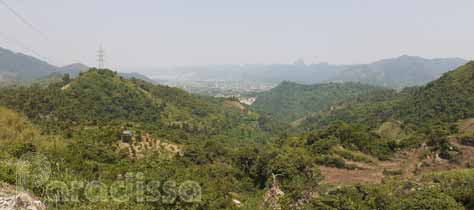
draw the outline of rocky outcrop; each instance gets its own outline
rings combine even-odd
[[[284,192],[277,186],[279,185],[273,185],[270,189],[270,190],[265,193],[264,198],[264,203],[267,208],[277,210],[281,210],[282,208],[279,202],[281,197],[285,196],[284,195]]]
[[[0,182],[0,210],[46,210],[47,208],[45,204],[41,201],[30,194],[22,192],[20,193],[17,192],[14,187]]]
[[[177,145],[165,142],[154,138],[150,136],[147,132],[146,134],[139,136],[132,136],[130,141],[128,142],[122,140],[118,142],[118,152],[133,159],[143,159],[148,152],[158,152],[164,155],[163,157],[171,159],[177,156],[182,156],[183,154],[181,148]]]

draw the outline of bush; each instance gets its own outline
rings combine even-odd
[[[463,206],[456,202],[456,200],[452,197],[439,191],[433,190],[419,190],[421,191],[416,191],[406,194],[408,195],[403,196],[400,202],[395,209],[406,210],[417,210],[415,209],[424,210],[464,210]]]
[[[340,157],[335,155],[323,155],[321,156],[316,158],[317,163],[322,165],[339,168],[345,168],[348,166],[344,163],[346,162]]]
[[[384,169],[383,174],[387,176],[397,176],[402,175],[402,170],[400,169]]]
[[[418,148],[422,145],[425,140],[425,137],[422,135],[414,134],[402,139],[399,143],[399,145],[398,145],[400,149],[409,149]]]
[[[459,170],[444,172],[440,172],[424,176],[425,180],[437,183],[440,187],[441,191],[449,195],[454,198],[458,201],[465,204],[470,203],[474,203],[474,170],[471,169]]]
[[[459,139],[459,143],[463,145],[468,146],[474,147],[474,132],[473,134],[465,135],[461,136]]]
[[[339,147],[335,147],[331,150],[336,154],[339,155],[348,160],[350,160],[367,163],[372,164],[374,163],[374,161],[371,157],[360,152],[353,151],[349,150],[346,150],[345,148],[338,146]]]

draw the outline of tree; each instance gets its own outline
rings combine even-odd
[[[464,208],[459,204],[455,200],[455,199],[450,196],[435,190],[422,190],[416,191],[405,195],[395,209],[406,210],[447,210],[445,209],[454,210],[463,210]]]
[[[71,74],[67,73],[65,74],[64,74],[62,79],[63,83],[67,84],[68,83],[71,81],[70,75]]]

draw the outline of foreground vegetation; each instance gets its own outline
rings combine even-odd
[[[66,76],[62,80],[45,87],[40,86],[4,88],[0,93],[0,181],[16,184],[16,165],[26,153],[41,153],[52,165],[49,179],[69,183],[79,180],[87,182],[98,180],[110,186],[118,180],[127,180],[132,175],[145,184],[160,182],[159,186],[143,193],[148,196],[157,195],[163,199],[144,202],[135,194],[124,203],[108,199],[96,203],[88,199],[83,188],[79,189],[78,203],[63,199],[70,195],[58,190],[54,202],[48,199],[52,192],[37,185],[28,185],[28,190],[42,198],[54,209],[355,209],[472,209],[474,205],[474,192],[470,186],[474,185],[474,172],[463,158],[469,158],[455,142],[464,147],[470,147],[474,139],[467,126],[458,126],[459,121],[474,117],[470,107],[474,107],[473,88],[474,64],[472,62],[423,87],[410,88],[400,92],[378,89],[364,95],[356,85],[354,92],[360,92],[360,96],[338,103],[337,107],[308,117],[296,129],[274,122],[271,117],[251,111],[234,100],[198,97],[174,88],[152,85],[140,80],[127,80],[108,70],[93,69],[72,80]],[[352,185],[333,185],[324,182],[323,169],[332,168],[349,171],[362,170],[366,167],[379,167],[380,162],[395,162],[399,154],[411,151],[419,159],[432,159],[433,166],[415,167],[426,172],[410,172],[410,176],[405,176],[405,171],[385,170],[382,181]],[[170,190],[171,181],[178,185],[189,180],[197,182],[201,189],[200,201],[190,202],[178,196],[176,190]],[[430,169],[439,166],[438,161],[448,166],[456,166],[457,170],[447,171]],[[150,143],[162,146],[151,148]]]

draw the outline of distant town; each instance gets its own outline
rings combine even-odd
[[[209,96],[230,98],[232,97],[240,99],[242,103],[247,104],[252,104],[255,100],[255,93],[269,90],[279,85],[275,83],[266,83],[250,81],[167,81],[166,84],[167,85],[180,88],[192,93],[201,95],[205,95]]]

